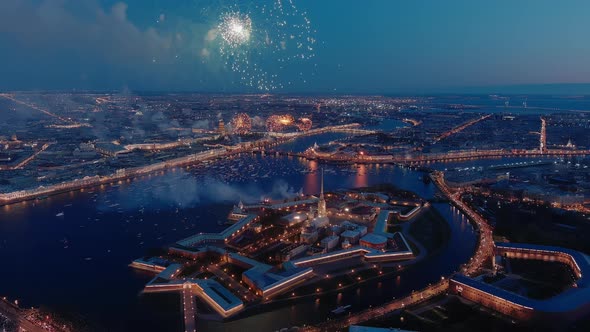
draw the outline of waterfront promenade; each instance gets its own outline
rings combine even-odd
[[[407,296],[397,299],[395,299],[381,306],[367,309],[363,311],[349,315],[345,318],[327,321],[316,325],[302,328],[301,331],[307,331],[311,332],[322,331],[335,331],[343,329],[349,326],[358,324],[387,315],[397,310],[426,301],[427,300],[438,295],[443,294],[447,291],[449,284],[448,279],[444,278],[441,281],[416,292],[413,292]]]
[[[405,154],[384,154],[376,155],[344,153],[324,153],[316,151],[312,149],[309,149],[304,152],[298,153],[279,151],[271,151],[276,154],[299,157],[307,159],[327,162],[369,164],[399,164],[406,165],[423,164],[439,162],[453,162],[494,158],[516,158],[539,157],[550,157],[583,156],[590,155],[590,150],[581,150],[551,149],[544,151],[537,150],[503,149],[479,150],[466,151],[442,153],[416,153],[407,155]]]
[[[110,175],[104,176],[95,175],[47,186],[40,186],[36,188],[22,190],[6,193],[0,193],[0,206],[38,198],[65,192],[79,190],[83,188],[98,186],[112,183],[165,171],[173,168],[197,164],[205,161],[226,158],[236,154],[261,151],[268,147],[280,144],[302,137],[329,132],[356,128],[359,124],[347,124],[313,129],[305,132],[292,133],[295,135],[281,135],[272,140],[264,138],[257,141],[240,143],[232,146],[225,146],[169,160],[138,167],[121,169]]]
[[[194,285],[190,283],[187,283],[183,285],[181,300],[182,298],[183,315],[185,332],[196,332],[196,305],[195,296],[192,288]]]

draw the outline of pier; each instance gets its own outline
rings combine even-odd
[[[182,292],[182,303],[184,320],[184,324],[185,332],[196,332],[196,306],[195,297],[193,293],[193,284],[187,284],[189,283],[183,285]]]

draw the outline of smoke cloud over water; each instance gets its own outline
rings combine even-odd
[[[147,209],[164,208],[172,206],[183,208],[194,207],[200,204],[219,203],[235,204],[240,200],[246,203],[255,203],[264,198],[279,199],[291,198],[297,195],[297,191],[284,180],[276,180],[269,189],[258,185],[251,185],[229,184],[213,178],[196,177],[183,171],[172,172],[151,180],[149,184],[142,182],[137,182],[115,193],[116,197],[109,200],[119,202],[122,209],[131,210],[143,208]],[[109,206],[105,201],[102,206]]]
[[[209,77],[203,73],[216,73],[220,69],[209,62],[206,67],[198,59],[209,23],[184,20],[180,17],[174,20],[162,14],[154,21],[146,25],[131,19],[129,12],[142,9],[136,4],[131,10],[126,2],[105,2],[89,0],[1,0],[0,5],[0,42],[11,47],[3,48],[4,61],[0,65],[0,72],[11,79],[0,82],[0,88],[15,89],[21,87],[42,89],[47,88],[110,89],[117,87],[130,86],[134,89],[159,88],[173,88],[190,84],[207,84],[204,80]]]

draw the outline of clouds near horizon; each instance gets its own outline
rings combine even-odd
[[[277,92],[344,92],[383,93],[405,91],[423,92],[474,86],[590,82],[590,44],[586,36],[590,26],[586,13],[590,10],[590,2],[579,0],[558,3],[550,0],[500,0],[489,3],[460,0],[437,1],[343,0],[337,1],[293,0],[310,18],[318,41],[312,76],[307,71],[311,66],[296,65],[288,72],[290,80],[309,74],[304,83]],[[234,3],[213,0],[0,0],[0,90],[32,89],[105,89],[211,91],[247,91],[220,57],[213,43],[218,13]],[[240,1],[234,2],[256,7],[262,0]]]

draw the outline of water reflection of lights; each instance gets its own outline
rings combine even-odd
[[[354,186],[358,188],[359,187],[367,187],[368,185],[367,168],[365,164],[360,164],[357,169],[357,173],[354,182]]]

